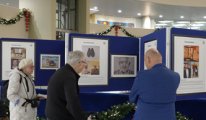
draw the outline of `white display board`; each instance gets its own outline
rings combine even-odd
[[[32,59],[35,64],[35,43],[33,42],[16,42],[2,41],[2,74],[2,80],[8,80],[9,78],[9,74],[12,70],[13,69],[17,67],[19,63],[22,59],[27,58]]]
[[[157,49],[157,40],[151,40],[153,41],[145,42],[144,45],[144,53],[148,52],[146,51],[152,48]],[[144,69],[146,69],[145,63],[144,65]],[[143,55],[142,57],[144,57]]]
[[[179,87],[177,91],[177,93],[182,94],[187,93],[191,93],[206,92],[206,74],[205,70],[206,66],[206,57],[205,53],[206,49],[206,44],[205,46],[206,39],[201,38],[185,37],[178,36],[174,36],[174,62],[173,60],[174,71],[179,73],[181,78]]]
[[[75,50],[79,50],[84,52],[86,59],[88,65],[85,68],[82,73],[79,81],[79,85],[107,85],[108,83],[108,40],[97,39],[81,38],[75,38],[74,36],[73,41],[73,43],[72,48],[73,46],[73,51]]]

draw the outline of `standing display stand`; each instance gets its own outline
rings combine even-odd
[[[146,69],[144,63],[144,55],[147,50],[151,48],[158,49],[162,55],[164,64],[169,68],[179,73],[181,77],[181,82],[178,91],[176,106],[177,111],[194,119],[201,120],[205,120],[206,92],[206,75],[205,71],[206,65],[206,58],[204,54],[206,49],[206,32],[204,31],[193,30],[174,28],[169,28],[165,29],[159,29],[152,33],[141,38],[127,37],[102,36],[98,35],[80,34],[73,33],[66,36],[66,41],[42,40],[21,39],[9,38],[0,38],[0,57],[1,55],[0,63],[1,83],[8,79],[7,75],[11,69],[15,67],[19,60],[25,58],[31,58],[34,60],[35,68],[34,80],[39,92],[47,94],[46,90],[49,79],[55,71],[66,63],[68,59],[68,52],[75,50],[81,50],[85,53],[88,66],[84,69],[84,73],[81,74],[80,87],[80,92],[81,104],[86,111],[93,112],[105,110],[110,106],[115,104],[119,104],[128,100],[128,93],[132,86],[135,77],[138,73],[138,71]],[[38,115],[41,117],[45,117],[44,113],[46,101],[42,101],[38,110]],[[126,68],[127,70],[123,72],[122,68]]]
[[[206,61],[205,53],[206,47],[206,31],[193,30],[176,28],[169,28],[165,29],[156,30],[155,32],[145,36],[141,38],[140,63],[140,70],[145,69],[144,64],[144,57],[145,49],[153,48],[157,48],[163,56],[163,63],[169,68],[179,73],[181,78],[179,87],[177,91],[178,96],[177,94],[176,110],[187,116],[192,118],[196,120],[204,120],[206,119],[204,111],[206,104],[206,73],[205,75]]]

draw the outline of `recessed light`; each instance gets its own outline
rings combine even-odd
[[[164,26],[169,25],[164,23],[163,23],[154,24],[157,26]]]
[[[187,25],[185,24],[175,24],[172,26],[177,27],[182,27]]]
[[[180,16],[181,19],[185,18],[183,17],[185,16]]]
[[[6,5],[10,5],[10,3],[6,3]]]
[[[206,21],[196,21],[193,23],[202,24],[206,24]]]
[[[205,19],[206,19],[206,16],[202,17]]]
[[[122,10],[118,10],[118,13],[122,13]]]
[[[90,11],[98,12],[99,10],[98,9],[96,10],[92,8],[90,8]]]
[[[165,20],[163,21],[157,21],[160,23],[171,23],[175,21]]]
[[[92,7],[94,8],[90,8],[90,11],[98,12],[99,10],[97,6]]]
[[[200,27],[196,26],[192,27],[188,28],[190,29],[200,29]]]
[[[191,24],[192,27],[199,27],[204,26],[204,24]]]
[[[99,8],[96,6],[94,6],[94,9],[97,10]]]
[[[175,23],[186,24],[190,23],[190,21],[178,21]]]
[[[138,16],[141,16],[141,13],[137,13]]]
[[[159,15],[159,18],[162,18],[163,16],[164,15]]]

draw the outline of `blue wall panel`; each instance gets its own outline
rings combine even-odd
[[[62,67],[65,63],[65,53],[64,55],[65,49],[65,43],[64,41],[44,40],[39,40],[25,39],[7,38],[2,38],[1,37],[0,42],[4,41],[27,42],[35,42],[35,84],[39,86],[47,86],[48,82],[48,81],[51,76],[55,71],[56,70],[41,70],[40,67],[40,55],[43,54],[56,54],[61,55],[61,65]],[[2,61],[3,60],[0,60],[0,64]],[[1,49],[0,52],[1,53],[2,53]]]
[[[152,33],[141,38],[141,48],[140,53],[141,51],[140,56],[141,56],[140,59],[140,70],[144,70],[144,43],[147,42],[155,40],[157,40],[157,48],[162,55],[163,64],[167,65],[166,64],[166,30],[165,28],[163,29],[159,29]]]

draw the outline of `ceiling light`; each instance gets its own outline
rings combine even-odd
[[[199,29],[201,28],[196,26],[194,27],[190,27],[190,29]]]
[[[138,16],[141,16],[141,13],[137,13]]]
[[[175,23],[186,24],[190,23],[190,21],[178,21]]]
[[[90,8],[90,11],[97,12],[99,11],[98,7],[96,6],[92,8]]]
[[[162,21],[157,21],[160,23],[169,23],[174,22],[169,20],[164,20]]]
[[[185,24],[175,24],[172,26],[177,27],[182,27],[187,25]]]
[[[93,8],[96,10],[99,8],[96,6]]]
[[[163,16],[164,15],[159,15],[159,18],[162,18]]]
[[[180,16],[181,19],[185,18],[183,17],[185,16]]]
[[[118,10],[118,13],[122,13],[122,10]]]
[[[165,26],[169,24],[159,23],[155,25],[158,26]]]
[[[201,24],[205,24],[206,22],[206,21],[196,21],[193,23]]]
[[[204,24],[191,24],[192,27],[199,27],[204,26]]]
[[[6,5],[10,5],[10,3],[6,3]]]
[[[206,16],[202,17],[205,19],[206,19]]]

